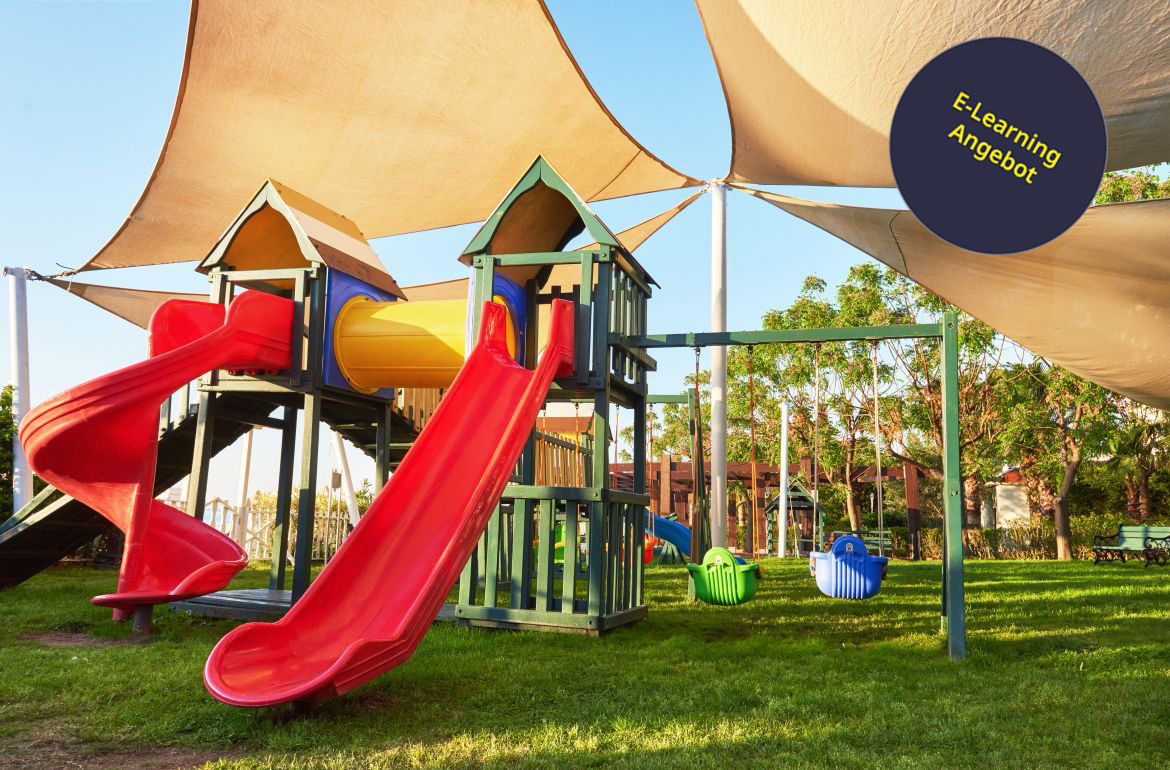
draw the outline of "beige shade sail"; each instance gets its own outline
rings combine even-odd
[[[861,208],[804,201],[761,191],[747,192],[846,241],[976,317],[1028,349],[1099,384],[1151,406],[1170,410],[1170,233],[1170,199],[1101,205],[1090,208],[1076,224],[1054,241],[1030,251],[1006,255],[977,254],[952,246],[931,233],[908,211]]]
[[[50,278],[46,281],[99,307],[143,329],[147,329],[151,315],[164,302],[174,299],[193,301],[209,301],[209,295],[156,291],[96,285]]]
[[[723,84],[732,125],[733,149],[730,180],[766,184],[803,184],[893,187],[895,183],[889,161],[888,134],[897,100],[910,80],[931,58],[957,43],[986,36],[1011,36],[1040,43],[1066,58],[1089,81],[1105,114],[1109,141],[1108,170],[1128,168],[1170,160],[1170,4],[1162,0],[727,0],[696,0]]]
[[[628,251],[633,252],[672,219],[697,200],[706,190],[694,194],[685,199],[675,206],[663,212],[617,234],[617,238]],[[599,244],[595,242],[578,248],[577,251],[586,251],[596,249]]]
[[[149,319],[156,308],[164,302],[173,299],[208,301],[210,295],[155,291],[98,285],[46,277],[47,282],[67,291],[144,329],[148,328]],[[394,285],[394,293],[410,301],[464,299],[468,297],[468,278],[464,277],[445,281],[401,287]],[[616,237],[632,252],[638,248],[671,219],[696,200],[703,193],[696,193],[670,209],[618,233]],[[568,279],[579,279],[580,268],[570,265],[571,271],[565,274]],[[288,198],[291,192],[285,188],[281,193]],[[302,207],[309,208],[303,202]]]
[[[144,289],[131,289],[56,279],[44,279],[55,287],[59,287],[131,323],[146,329],[154,310],[168,300],[189,300],[208,302],[208,294],[182,294],[177,291],[152,291]],[[429,300],[462,300],[467,297],[467,278],[399,287],[396,282],[392,292],[413,302]],[[694,202],[703,193],[695,193],[678,205],[618,233],[617,238],[631,252],[643,244],[685,208]],[[314,211],[304,199],[286,188],[281,188],[274,184],[274,190],[280,190],[282,197],[298,201],[302,207]],[[567,280],[580,280],[580,267],[568,266],[572,269],[564,274]],[[372,251],[373,261],[380,268],[382,263]],[[304,214],[298,209],[290,209],[303,218]],[[344,228],[342,222],[337,222],[338,228]]]
[[[665,225],[704,194],[706,189],[688,197],[672,208],[617,233],[615,237],[631,255]],[[569,264],[561,264],[553,266],[546,284],[566,290],[580,282],[581,269],[579,265]],[[588,251],[598,248],[599,244],[595,242],[578,248],[576,251]],[[596,280],[597,268],[595,264],[594,275]]]
[[[537,153],[551,161],[588,201],[700,184],[668,167],[629,136],[597,98],[568,51],[544,5],[536,0],[441,3],[425,0],[372,3],[365,0],[252,0],[197,0],[193,4],[184,70],[169,133],[146,189],[123,226],[82,269],[109,268],[197,260],[206,255],[265,178],[277,179],[352,220],[370,239],[485,219]]]
[[[628,251],[633,252],[642,245],[668,222],[704,193],[700,192],[690,196],[675,206],[665,211],[616,234],[616,238],[625,246]],[[408,300],[455,299],[467,297],[469,279],[465,277],[446,281],[402,287],[401,290]],[[563,264],[553,266],[546,284],[568,288],[580,281],[581,269],[579,265]],[[598,243],[581,247],[578,251],[597,249]]]
[[[469,279],[465,277],[440,282],[400,287],[407,301],[445,300],[467,299],[469,295],[468,289]]]

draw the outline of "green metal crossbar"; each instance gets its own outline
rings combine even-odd
[[[941,628],[947,639],[948,654],[953,659],[963,659],[966,653],[964,600],[958,411],[958,319],[956,311],[945,311],[940,323],[850,327],[667,334],[632,336],[611,335],[611,342],[634,348],[668,348],[742,345],[869,341],[916,338],[937,338],[941,340],[943,415],[943,471],[944,546],[942,572]]]
[[[695,333],[691,332],[640,336],[624,338],[623,342],[632,347],[651,348],[696,347],[738,345],[807,343],[862,340],[866,341],[917,338],[936,338],[944,336],[943,324],[908,324],[865,327],[841,327],[806,329],[767,330]]]

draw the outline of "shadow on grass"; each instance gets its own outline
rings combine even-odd
[[[10,674],[0,678],[0,705],[17,734],[38,719],[52,720],[72,738],[94,742],[230,747],[275,757],[270,766],[314,766],[352,755],[360,766],[567,765],[711,766],[729,761],[846,767],[991,766],[1076,766],[1092,755],[1111,763],[1157,756],[1166,743],[1156,732],[1170,715],[1166,700],[1170,583],[1162,574],[1040,562],[970,562],[967,566],[970,659],[963,665],[947,660],[939,633],[939,563],[894,563],[882,594],[866,602],[835,601],[819,595],[804,563],[768,561],[758,598],[740,607],[711,607],[687,602],[685,572],[663,566],[647,572],[649,619],[600,639],[529,632],[503,633],[441,625],[434,627],[410,662],[350,694],[321,704],[307,716],[292,717],[284,710],[241,711],[216,702],[202,689],[201,667],[214,642],[235,624],[159,612],[159,642],[144,648],[49,649],[19,639],[20,635],[66,629],[102,636],[126,635],[105,612],[86,603],[111,577],[91,570],[54,570],[0,596],[7,621],[0,638]],[[248,570],[237,585],[264,585],[266,574]],[[1076,708],[1079,730],[1070,732],[1058,715]],[[261,760],[238,759],[224,766],[262,767]]]

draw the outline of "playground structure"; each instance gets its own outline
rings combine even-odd
[[[564,376],[551,398],[589,404],[594,441],[573,448],[574,460],[588,453],[580,486],[548,485],[536,476],[537,436],[530,436],[476,551],[463,567],[457,604],[446,606],[439,616],[476,626],[564,628],[596,634],[646,615],[641,599],[644,492],[611,492],[607,486],[605,420],[611,401],[640,411],[650,357],[610,345],[610,333],[643,334],[651,279],[612,234],[543,160],[537,160],[462,254],[472,266],[471,298],[407,301],[351,222],[280,184],[267,182],[200,265],[211,283],[211,302],[170,303],[157,313],[151,340],[165,340],[165,318],[179,318],[185,336],[175,335],[175,345],[199,339],[213,324],[198,319],[257,302],[280,302],[292,337],[305,342],[287,347],[285,360],[247,372],[249,361],[229,362],[226,372],[203,360],[159,385],[160,397],[138,399],[151,418],[136,418],[139,445],[153,445],[156,403],[164,401],[160,447],[180,444],[171,428],[169,392],[179,386],[185,400],[193,387],[200,393],[193,432],[187,415],[181,418],[191,457],[187,522],[196,522],[205,509],[208,464],[215,453],[255,424],[281,429],[282,443],[272,554],[287,553],[291,511],[297,514],[291,589],[286,589],[286,561],[274,558],[269,590],[220,591],[230,574],[197,590],[141,598],[139,625],[147,628],[152,600],[184,599],[176,607],[219,617],[274,619],[298,603],[309,587],[319,425],[322,420],[376,459],[378,489],[415,443],[414,426],[394,409],[396,394],[384,385],[430,388],[448,386],[463,366],[463,329],[479,327],[481,302],[501,306],[500,343],[515,359],[531,361],[551,332],[548,310],[566,297],[573,301],[576,326],[572,377]],[[62,508],[81,507],[87,484],[72,485],[73,498],[49,490],[4,526],[0,547],[18,555],[32,536],[51,540]],[[584,560],[558,565],[554,555],[555,531],[587,533]],[[293,459],[298,410],[302,412],[300,482],[294,486]],[[556,251],[582,230],[597,240],[583,251]],[[151,485],[156,493],[182,476],[177,463]],[[8,580],[15,583],[56,559],[40,553],[45,563],[32,562]],[[542,475],[554,478],[567,463],[546,460]],[[157,365],[153,360],[130,369],[143,378]],[[46,468],[57,460],[33,451],[38,467]],[[540,452],[555,448],[556,437],[542,436]],[[424,433],[444,407],[420,421]],[[136,470],[131,488],[147,487]],[[280,421],[266,416],[276,407],[284,411]],[[196,385],[190,380],[204,370],[210,370]],[[499,589],[508,591],[509,601],[499,601]],[[101,510],[126,529],[131,525]]]
[[[667,459],[651,470],[646,461],[645,415],[648,401],[686,398],[691,405],[692,463],[679,480],[691,484],[689,547],[690,596],[721,604],[738,604],[754,595],[761,570],[711,545],[703,433],[694,392],[682,397],[648,397],[645,374],[656,366],[649,348],[920,337],[941,338],[946,405],[946,559],[943,570],[943,620],[952,657],[963,656],[962,554],[958,526],[954,315],[935,325],[649,336],[646,319],[653,278],[544,160],[538,158],[460,255],[471,270],[466,299],[408,300],[351,222],[282,185],[267,181],[200,265],[211,281],[210,302],[171,301],[151,321],[151,359],[71,391],[35,410],[21,431],[35,467],[61,490],[42,497],[0,530],[0,546],[17,554],[32,533],[52,533],[53,517],[71,506],[93,508],[128,533],[118,594],[94,600],[135,616],[135,629],[146,631],[156,602],[209,616],[278,621],[244,626],[226,636],[209,659],[204,677],[215,697],[238,706],[263,706],[335,696],[405,661],[434,619],[486,627],[568,630],[596,635],[645,617],[643,560],[655,472],[659,489],[654,504],[676,505],[675,472]],[[297,514],[290,589],[284,559],[273,559],[268,590],[222,590],[247,557],[230,539],[198,521],[205,508],[209,462],[214,453],[255,424],[281,429],[282,442],[272,554],[288,553],[291,516]],[[315,582],[310,580],[320,422],[324,422],[375,458],[379,497]],[[159,488],[153,453],[180,442],[157,430],[160,403],[169,428],[169,395],[199,391],[190,447],[188,516],[152,499]],[[106,393],[108,379],[124,394],[107,408],[108,429],[126,435],[124,451],[91,468],[75,465],[77,440],[101,441],[105,433],[56,431],[60,414],[89,404],[87,393]],[[590,406],[587,441],[537,434],[537,412],[546,399]],[[394,408],[397,387],[448,388],[418,434]],[[634,424],[633,461],[626,472],[608,461],[610,407],[629,409]],[[155,568],[179,537],[159,537],[182,520],[186,542],[225,545],[170,564],[173,574]],[[118,499],[93,496],[93,480],[123,479]],[[751,463],[751,477],[760,503],[770,470]],[[459,330],[470,328],[480,336],[474,353],[466,357]],[[575,251],[562,250],[577,233],[588,232],[595,244]],[[294,485],[294,452],[300,410],[300,477]],[[141,394],[123,382],[150,383]],[[180,471],[167,468],[165,488]],[[238,341],[261,341],[256,350]]]
[[[872,371],[872,417],[875,464],[872,468],[843,468],[829,475],[820,464],[819,429],[815,427],[812,457],[799,460],[796,476],[791,465],[761,467],[757,460],[754,356],[755,344],[747,344],[749,403],[749,463],[724,464],[723,473],[727,481],[748,483],[750,514],[745,520],[744,552],[748,554],[773,553],[785,557],[788,513],[792,512],[795,555],[826,548],[838,534],[856,534],[882,554],[893,546],[892,536],[885,526],[884,483],[899,478],[904,481],[903,488],[906,506],[907,536],[912,560],[920,558],[919,466],[905,461],[901,472],[883,473],[880,409],[879,343],[877,338],[870,340]],[[819,494],[820,483],[833,481],[831,477],[839,478],[851,488],[871,480],[875,484],[874,507],[877,530],[858,529],[824,535],[824,516]],[[668,512],[677,519],[681,508],[693,509],[702,504],[702,485],[693,470],[674,476],[672,458],[661,456],[648,481],[656,512]],[[696,426],[698,396],[689,390],[685,397],[651,396],[649,403],[687,403],[690,423],[690,456],[702,465],[702,437]],[[813,414],[816,426],[821,423],[821,342],[815,342],[814,357],[815,377]],[[782,406],[780,455],[788,457],[788,404]],[[726,520],[725,542],[734,547],[738,545],[737,518],[728,516]],[[632,484],[632,467],[614,465],[615,484]],[[853,494],[853,509],[846,512],[851,520],[861,521],[861,499]],[[699,346],[695,346],[696,366],[695,382],[699,381]],[[775,497],[765,505],[769,485],[776,489]],[[811,493],[800,481],[801,477],[811,483]],[[676,479],[684,489],[677,490]]]
[[[965,616],[958,418],[958,320],[954,311],[946,311],[938,324],[910,324],[881,326],[668,334],[647,336],[627,341],[630,346],[641,349],[690,348],[697,352],[704,346],[779,344],[814,344],[854,340],[877,342],[888,339],[931,338],[939,340],[942,393],[943,459],[943,550],[941,608],[941,626],[947,637],[948,652],[953,659],[965,657]],[[696,419],[697,409],[692,407],[692,438],[694,491],[703,488],[702,435]],[[815,486],[820,476],[814,449],[812,506],[815,511],[818,503]],[[633,483],[645,484],[645,465],[635,465],[631,470]],[[757,483],[758,466],[752,462],[750,476],[755,494],[760,495]],[[814,550],[823,546],[822,532],[817,534]],[[695,506],[701,518],[708,506]],[[874,469],[875,477],[881,479],[880,465]],[[816,391],[819,405],[820,389],[818,373]],[[687,399],[693,403],[696,395],[690,394]],[[780,528],[785,528],[782,517]]]
[[[275,623],[250,623],[236,628],[220,641],[206,663],[204,681],[218,699],[236,706],[259,707],[291,702],[311,702],[346,692],[409,659],[429,627],[496,504],[554,377],[569,374],[572,360],[572,306],[567,302],[553,301],[547,347],[534,372],[516,364],[506,342],[507,313],[502,306],[485,301],[479,321],[479,341],[432,420],[337,555],[285,616]],[[480,470],[453,480],[444,470],[456,459]],[[469,413],[478,417],[473,428],[466,423]]]
[[[221,305],[175,301],[160,308],[152,321],[149,359],[65,392],[34,409],[21,424],[20,437],[34,471],[58,488],[111,520],[126,535],[117,593],[95,597],[93,603],[114,608],[116,619],[135,611],[137,625],[145,624],[151,605],[204,594],[221,588],[248,562],[245,552],[232,540],[153,497],[157,445],[156,424],[159,404],[177,385],[218,366],[257,373],[285,369],[291,358],[289,338],[293,309],[288,300],[260,293],[247,293],[228,309]]]

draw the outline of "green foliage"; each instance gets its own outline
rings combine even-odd
[[[1170,181],[1164,181],[1149,167],[1105,173],[1094,200],[1095,204],[1101,204],[1156,199],[1170,196]]]
[[[1051,519],[1037,520],[1030,525],[995,529],[971,528],[965,532],[965,549],[969,557],[977,559],[1030,560],[1057,558],[1057,545],[1055,525]],[[1070,517],[1072,558],[1091,561],[1094,536],[1114,534],[1122,524],[1132,523],[1128,517],[1119,513],[1097,513]],[[942,553],[941,528],[932,528],[921,531],[920,540],[922,558],[939,559]],[[1170,525],[1170,516],[1151,518],[1148,525]],[[896,553],[908,552],[908,547],[904,550],[895,550]]]
[[[7,385],[0,389],[0,518],[5,517],[13,510],[12,486],[14,469],[14,461],[12,449],[15,432],[13,413],[13,397],[14,389],[12,385]]]
[[[822,504],[845,519],[845,511],[870,498],[874,484],[856,481],[857,472],[875,463],[874,435],[873,344],[865,341],[731,348],[728,359],[728,460],[736,463],[750,460],[752,420],[754,416],[757,460],[768,465],[815,457],[830,482],[820,490]],[[941,400],[939,344],[935,339],[885,342],[878,348],[878,409],[885,467],[911,461],[935,476],[941,469]],[[893,271],[869,262],[852,268],[846,280],[831,295],[824,279],[808,275],[796,300],[788,308],[769,311],[761,320],[764,329],[792,329],[938,322],[945,311],[956,309]],[[961,407],[965,462],[986,477],[1000,469],[986,447],[991,424],[987,374],[993,368],[1005,342],[986,325],[960,313]],[[690,457],[687,407],[668,405],[662,408],[662,426],[655,428],[655,452],[668,450]],[[783,402],[790,404],[789,457],[779,457]],[[709,372],[700,372],[704,427],[709,417]],[[693,388],[694,376],[687,376],[687,385]],[[732,484],[733,495],[744,491]]]
[[[358,505],[359,513],[364,514],[371,504],[376,496],[369,479],[363,479],[362,484],[355,491],[355,495]]]

